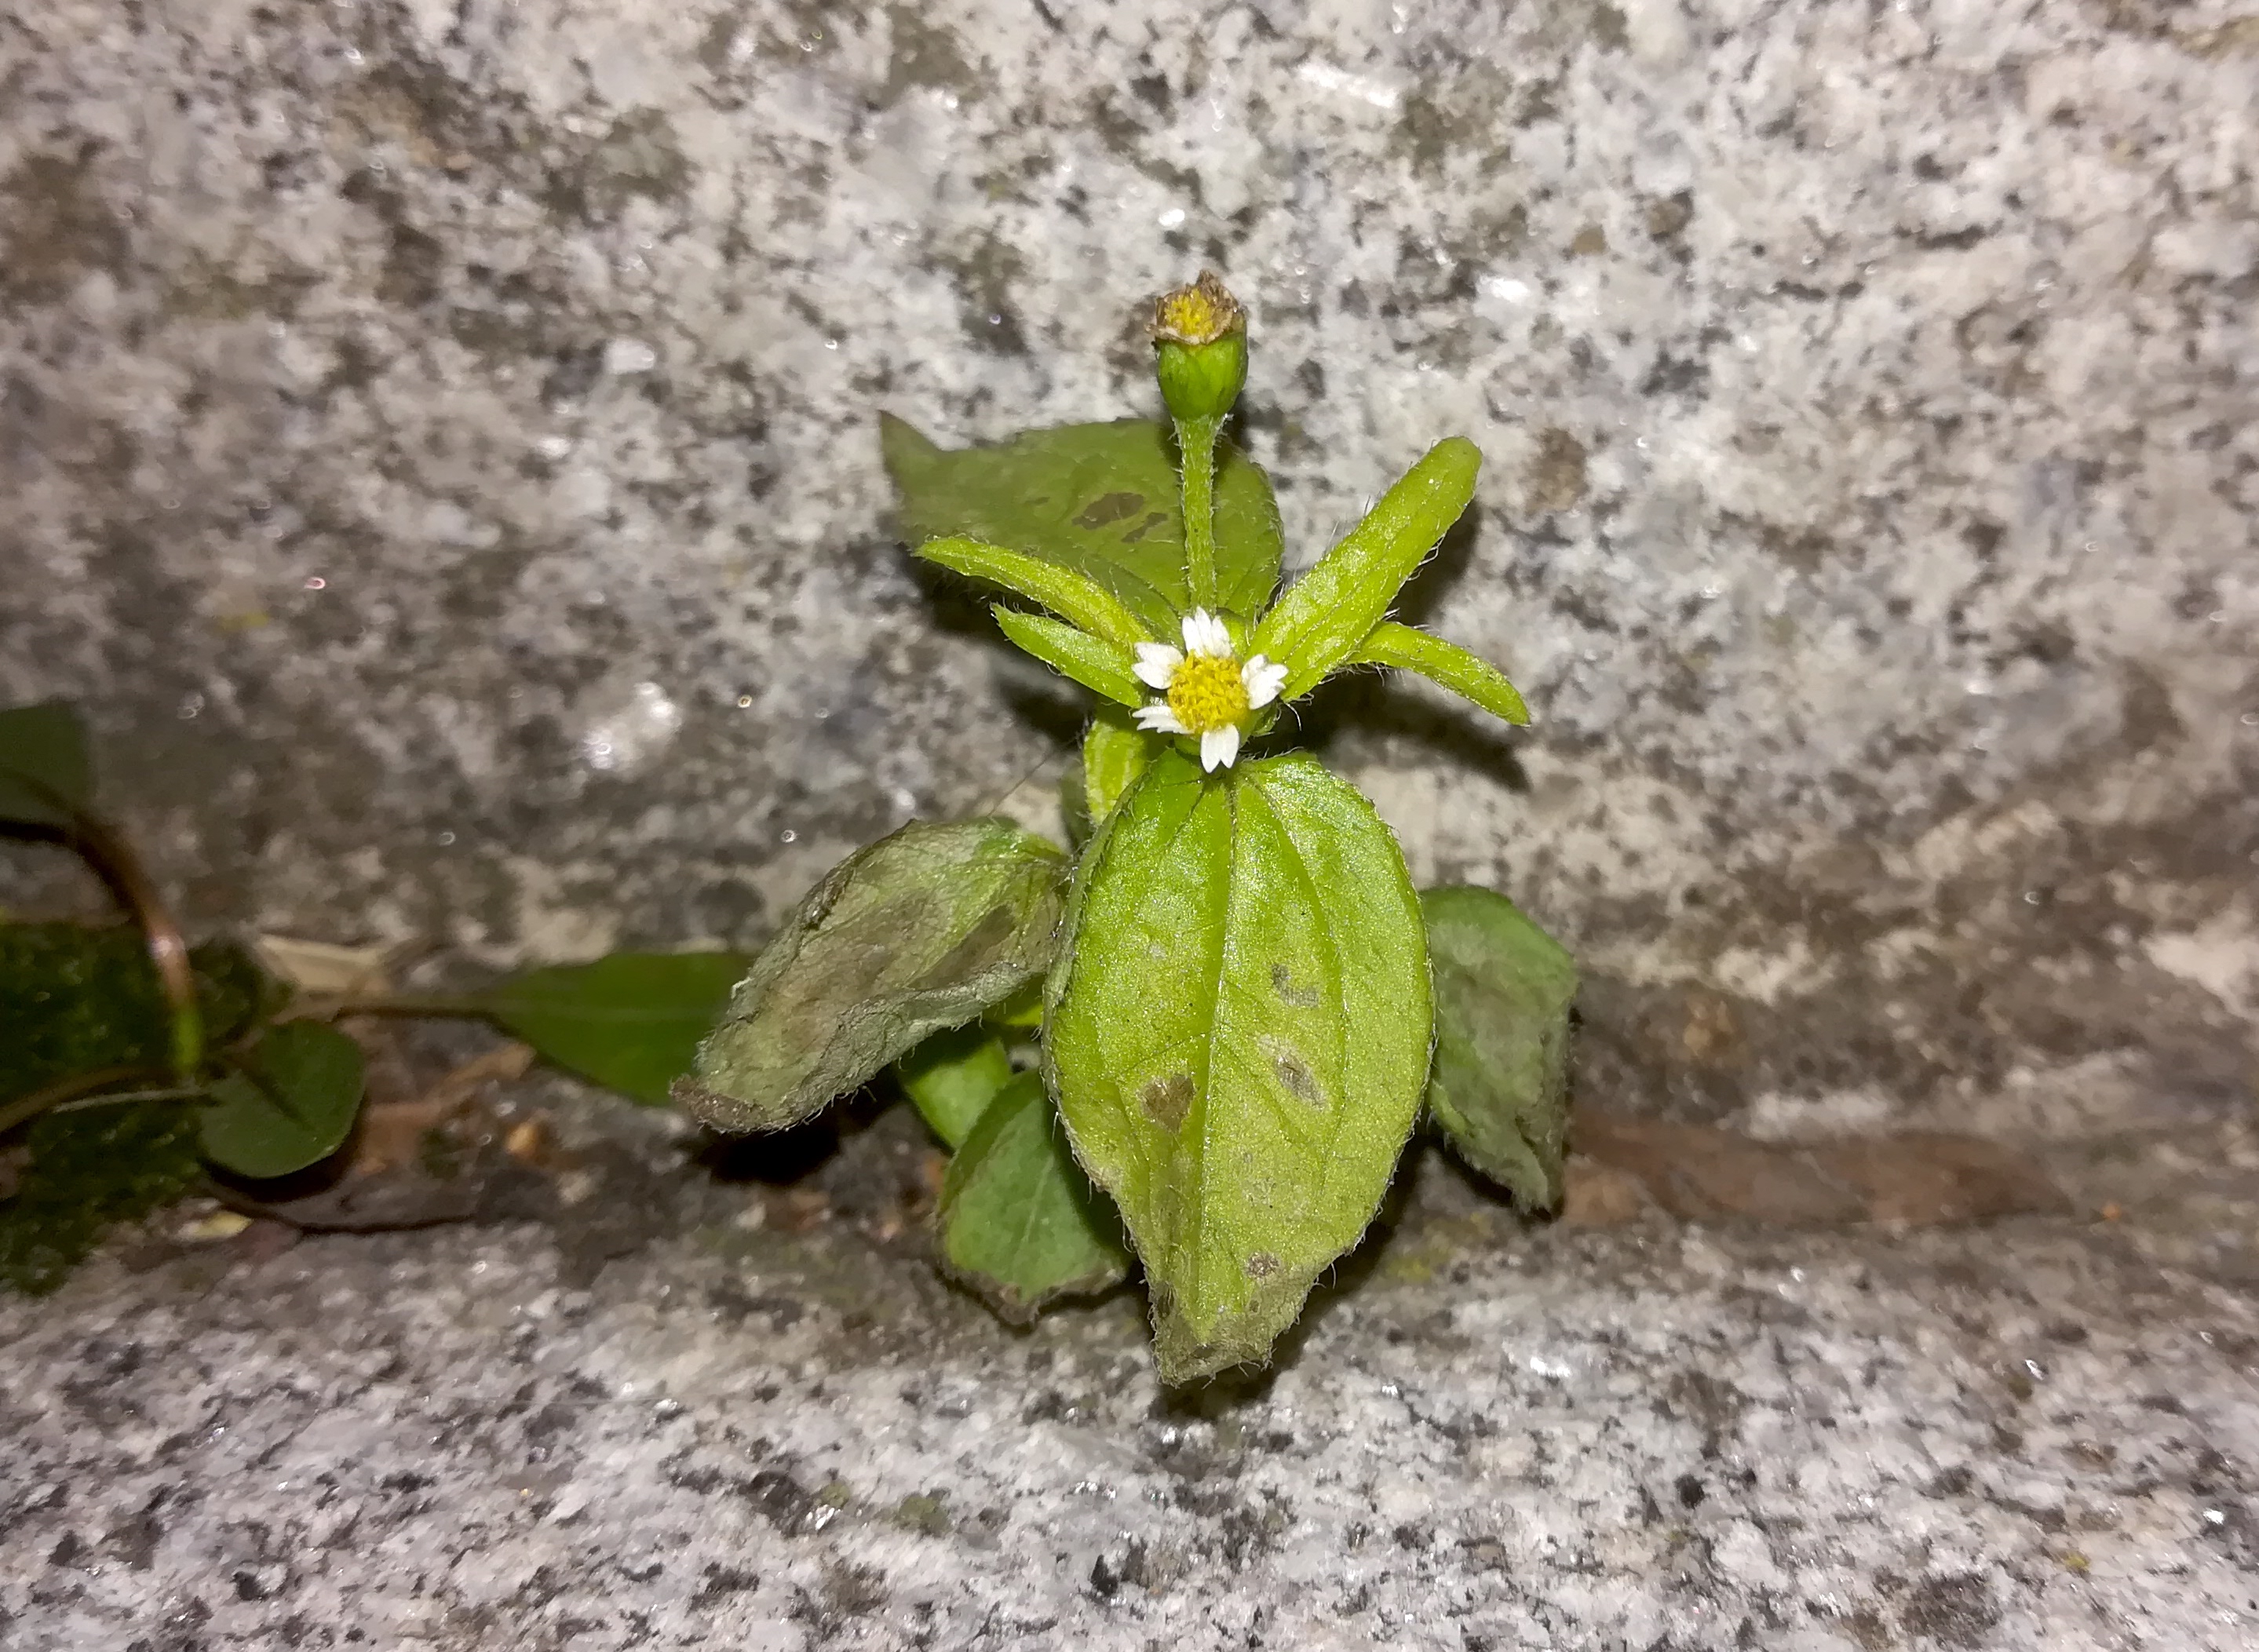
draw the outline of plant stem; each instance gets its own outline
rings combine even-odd
[[[170,1055],[174,1076],[184,1084],[193,1079],[202,1065],[204,1052],[204,1029],[188,945],[178,926],[131,844],[120,835],[87,812],[73,808],[68,837],[71,843],[111,887],[141,929],[167,1007],[170,1023]]]
[[[1215,445],[1221,421],[1213,417],[1176,421],[1175,426],[1180,454],[1181,499],[1189,592],[1193,606],[1215,612],[1218,600],[1215,552],[1213,488]]]
[[[451,1018],[485,1019],[492,1014],[487,1006],[474,997],[438,995],[388,995],[362,996],[342,994],[324,997],[311,997],[286,1007],[275,1018],[279,1021],[302,1019],[330,1020],[346,1015],[396,1015]]]
[[[167,1076],[162,1071],[137,1066],[118,1066],[74,1074],[18,1097],[0,1107],[0,1136],[43,1113],[111,1084]]]

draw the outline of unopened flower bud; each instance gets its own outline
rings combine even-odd
[[[1179,422],[1219,420],[1230,409],[1244,386],[1247,367],[1246,314],[1213,272],[1204,271],[1194,283],[1164,295],[1157,303],[1151,329],[1157,349],[1157,374],[1171,417]]]

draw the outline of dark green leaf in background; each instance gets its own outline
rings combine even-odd
[[[897,1061],[896,1071],[904,1089],[930,1129],[952,1150],[961,1146],[999,1091],[1013,1078],[1013,1069],[1006,1043],[982,1022],[934,1034]]]
[[[1426,891],[1422,897],[1433,964],[1437,1037],[1428,1101],[1434,1118],[1452,1146],[1469,1164],[1532,1211],[1550,1211],[1560,1203],[1566,1118],[1570,1015],[1578,976],[1570,954],[1502,895],[1483,888],[1455,887]]]
[[[756,959],[732,996],[726,1017],[700,1047],[693,1075],[674,1086],[674,1098],[696,1117],[721,1130],[780,1129],[810,1116],[937,1031],[962,1024],[1003,1000],[1048,967],[1056,946],[1066,863],[1058,848],[1000,819],[945,824],[914,823],[848,858],[810,894]]]
[[[502,1027],[534,1048],[543,1058],[647,1105],[665,1105],[673,1081],[692,1069],[700,1043],[719,1022],[751,960],[736,953],[617,953],[585,965],[539,968],[512,978],[477,993],[474,1000]]]
[[[1179,485],[1166,425],[1135,420],[1030,431],[998,446],[944,451],[899,419],[881,416],[883,456],[900,495],[899,526],[909,542],[958,535],[1001,545],[1083,573],[1108,588],[1159,637],[1174,639],[1187,602]],[[1218,452],[1215,497],[1219,602],[1228,610],[1251,619],[1267,602],[1278,582],[1283,539],[1270,483],[1258,466],[1227,445]]]
[[[1119,1223],[1073,1159],[1038,1076],[1025,1072],[1013,1079],[995,1097],[951,1161],[941,1197],[942,1256],[947,1271],[977,1292],[1009,1322],[1027,1323],[1052,1300],[1106,1290],[1126,1278],[1130,1261],[1119,1243]]]
[[[1049,1075],[1081,1164],[1118,1204],[1150,1280],[1162,1378],[1176,1384],[1266,1356],[1322,1271],[1357,1243],[1378,1208],[1426,1088],[1432,1021],[1420,909],[1395,842],[1363,796],[1306,755],[1287,753],[1204,777],[1193,759],[1165,748],[1085,851],[1069,918],[1071,943],[1051,978],[1045,1039]]]
[[[205,1156],[222,1168],[246,1178],[261,1179],[288,1175],[320,1161],[336,1150],[350,1134],[362,1099],[365,1065],[361,1050],[350,1037],[320,1022],[294,1020],[271,1028],[250,1052],[242,1071],[230,1073],[211,1086],[212,1100],[201,1110],[200,1141]]]
[[[0,709],[0,822],[60,830],[70,825],[74,812],[91,808],[92,775],[84,727],[74,706],[56,701]]]

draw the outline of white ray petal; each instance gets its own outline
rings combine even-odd
[[[1229,767],[1236,759],[1241,743],[1241,732],[1237,725],[1229,725],[1211,730],[1201,736],[1201,756],[1204,771],[1212,772],[1220,767]]]
[[[1181,735],[1187,732],[1173,710],[1164,703],[1138,708],[1133,715],[1137,725],[1147,731]]]
[[[1187,652],[1229,658],[1233,651],[1229,636],[1221,618],[1202,609],[1196,609],[1184,617],[1182,627]]]
[[[1287,674],[1287,669],[1283,664],[1267,661],[1265,656],[1258,654],[1250,657],[1243,667],[1242,680],[1248,695],[1251,709],[1260,709],[1277,699]]]
[[[1165,691],[1184,659],[1183,652],[1172,645],[1158,642],[1143,642],[1135,645],[1136,661],[1132,672],[1140,680],[1155,688]]]

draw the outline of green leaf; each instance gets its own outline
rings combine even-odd
[[[364,1087],[364,1059],[353,1040],[319,1022],[294,1021],[275,1025],[253,1047],[243,1071],[228,1074],[212,1086],[213,1100],[202,1110],[200,1140],[203,1155],[224,1169],[254,1180],[289,1175],[327,1157],[345,1142],[358,1114]]]
[[[1153,637],[1149,629],[1105,587],[1082,573],[1015,551],[962,537],[931,539],[916,547],[915,555],[959,573],[1003,587],[1046,607],[1082,630],[1125,651]]]
[[[1134,659],[1129,651],[1073,627],[1042,616],[1023,614],[999,605],[991,609],[1008,638],[1028,653],[1095,693],[1129,707],[1141,706],[1151,696],[1133,673]]]
[[[750,960],[739,954],[721,952],[614,954],[585,965],[540,968],[505,980],[476,995],[474,1001],[510,1032],[533,1047],[543,1058],[646,1105],[665,1105],[672,1081],[691,1070],[700,1043],[718,1023]]]
[[[90,808],[92,775],[84,727],[75,708],[67,702],[51,701],[0,710],[0,822],[61,830],[70,826],[75,815]]]
[[[1175,1384],[1265,1356],[1322,1270],[1355,1243],[1374,1214],[1422,1101],[1432,1031],[1428,964],[1419,908],[1395,841],[1361,795],[1302,753],[1242,764],[1204,780],[1195,761],[1170,748],[1155,758],[1086,851],[1070,907],[1070,945],[1051,977],[1045,1040],[1048,1073],[1081,1163],[1119,1205],[1150,1279],[1161,1376]]]
[[[880,417],[885,459],[900,494],[900,528],[909,541],[958,534],[1001,544],[1088,576],[1118,596],[1158,637],[1173,637],[1187,600],[1179,483],[1168,427],[1148,420],[1085,424],[1026,432],[999,446],[944,452],[901,420]],[[1269,600],[1278,583],[1283,539],[1269,481],[1253,461],[1229,446],[1219,451],[1214,496],[1219,602],[1228,611],[1251,617]]]
[[[1460,646],[1398,623],[1384,622],[1374,628],[1350,657],[1350,663],[1367,663],[1408,670],[1424,676],[1512,724],[1527,724],[1530,719],[1522,697],[1505,675],[1483,659]]]
[[[905,1091],[930,1128],[952,1150],[961,1147],[976,1123],[1014,1073],[1005,1042],[980,1022],[934,1034],[897,1061],[895,1070]]]
[[[1404,583],[1472,498],[1481,454],[1472,443],[1453,437],[1437,444],[1386,493],[1368,514],[1312,568],[1292,585],[1256,627],[1249,649],[1288,667],[1280,698],[1292,699],[1308,692],[1351,654],[1384,617]]]
[[[1026,1072],[1012,1079],[996,1096],[951,1161],[939,1202],[943,1258],[947,1272],[978,1292],[1008,1321],[1025,1324],[1058,1297],[1101,1292],[1126,1278],[1130,1262],[1119,1242],[1119,1225],[1072,1158],[1038,1077]]]
[[[1094,825],[1108,816],[1145,769],[1158,743],[1154,737],[1137,728],[1130,719],[1111,707],[1101,707],[1087,732],[1083,746],[1084,806]]]
[[[19,1171],[18,1192],[0,1202],[0,1285],[32,1296],[57,1289],[114,1223],[139,1220],[187,1193],[198,1176],[197,1108],[180,1100],[145,1100],[46,1113],[32,1122],[22,1138],[29,1157]]]
[[[1455,887],[1426,891],[1422,897],[1434,967],[1437,1040],[1428,1100],[1434,1119],[1455,1150],[1476,1170],[1507,1189],[1525,1209],[1550,1211],[1560,1203],[1566,1118],[1570,1014],[1578,975],[1570,954],[1503,896],[1486,889]]]
[[[56,923],[0,924],[0,1104],[84,1072],[110,1068],[164,1069],[168,1064],[169,1014],[143,936],[131,926]],[[201,943],[190,951],[202,1014],[215,1042],[229,1041],[280,1001],[283,993],[242,947],[223,942]]]
[[[1042,973],[1055,952],[1065,859],[1055,847],[999,819],[950,824],[914,823],[848,858],[806,898],[735,989],[726,1018],[701,1045],[692,1077],[676,1082],[673,1097],[698,1118],[721,1130],[780,1129],[809,1117],[935,1032],[973,1019]]]

